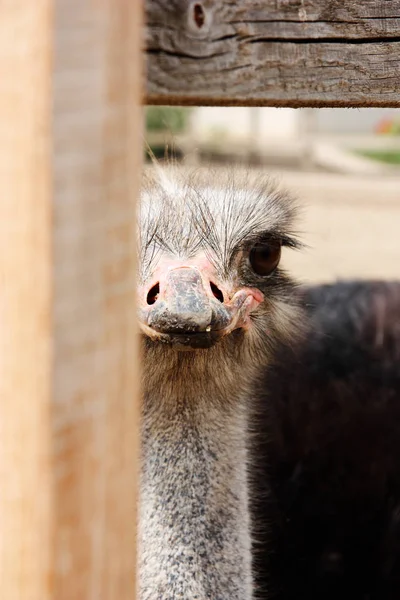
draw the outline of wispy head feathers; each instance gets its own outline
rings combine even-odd
[[[200,249],[206,253],[219,271],[224,274],[229,268],[231,256],[246,244],[255,243],[261,238],[267,236],[280,238],[283,244],[296,247],[298,243],[295,238],[293,229],[297,208],[292,198],[281,190],[269,179],[251,179],[249,175],[234,171],[214,172],[193,171],[188,173],[180,169],[163,168],[157,164],[152,169],[146,172],[143,181],[139,223],[141,271],[142,279],[153,269],[161,252],[188,258],[194,256]]]

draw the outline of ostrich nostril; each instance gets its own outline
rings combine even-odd
[[[147,295],[147,304],[149,305],[153,305],[157,300],[160,291],[160,287],[159,283],[156,283],[150,290]]]
[[[212,282],[211,281],[210,286],[214,297],[222,303],[224,302],[224,297],[222,291]]]

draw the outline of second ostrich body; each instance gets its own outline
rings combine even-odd
[[[264,371],[255,397],[258,404],[255,447],[257,451],[252,496],[258,498],[253,516],[257,540],[254,569],[261,598],[325,600],[397,600],[400,596],[400,282],[364,281],[347,281],[299,289],[299,300],[305,308],[308,321],[306,334],[289,346],[282,346],[276,351],[274,364]]]
[[[141,242],[141,264],[139,298],[139,312],[143,341],[143,372],[142,462],[139,543],[140,600],[170,600],[175,599],[252,600],[253,593],[251,531],[248,486],[249,417],[252,411],[253,382],[258,371],[267,362],[275,343],[295,334],[298,322],[292,282],[279,267],[282,246],[296,246],[292,231],[295,209],[292,200],[264,183],[249,186],[244,182],[228,179],[207,184],[192,180],[161,175],[161,179],[145,183],[142,196],[140,224]]]

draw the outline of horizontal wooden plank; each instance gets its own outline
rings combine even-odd
[[[209,0],[146,0],[147,18],[146,42],[147,58],[147,104],[312,106],[400,106],[400,1],[349,0],[242,0],[235,3],[225,0],[216,3]]]

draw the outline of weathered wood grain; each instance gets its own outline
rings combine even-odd
[[[50,0],[39,0],[33,4],[17,0],[0,4],[0,141],[2,150],[0,156],[0,493],[0,596],[12,600],[49,600],[52,522],[51,427],[50,407],[51,385],[51,179],[49,170],[50,152],[49,121],[51,94],[50,54],[51,50]]]
[[[153,104],[312,106],[400,106],[400,1],[351,0],[247,0],[214,2],[210,0],[146,0],[147,24],[146,40],[147,62],[147,102]]]
[[[135,483],[138,434],[138,359],[136,351],[135,277],[135,199],[139,183],[139,157],[142,151],[140,120],[140,3],[121,0],[55,0],[54,110],[53,129],[54,161],[54,233],[53,282],[54,354],[53,377],[54,410],[53,429],[55,472],[54,488],[56,513],[54,544],[56,557],[55,584],[57,600],[85,599],[108,600],[132,600],[135,588]]]
[[[135,547],[136,475],[138,447],[138,366],[135,308],[135,205],[142,155],[140,102],[142,78],[140,48],[141,3],[122,0],[38,0],[32,3],[16,0],[0,3],[0,279],[0,597],[8,600],[132,600],[135,596]]]

